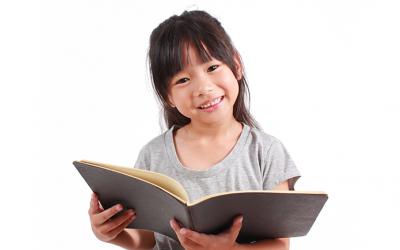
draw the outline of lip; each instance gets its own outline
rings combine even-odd
[[[208,100],[199,105],[198,106],[199,109],[202,109],[200,107],[207,104],[208,103],[212,102],[214,100],[222,97],[221,102],[223,98],[224,100],[224,96],[222,95],[220,96],[218,96],[211,98]]]
[[[200,110],[206,112],[212,112],[219,108],[222,104],[224,100],[224,96],[221,96],[221,99],[219,103],[215,104],[214,105],[209,107],[205,109],[197,108]],[[213,99],[211,100],[213,100],[217,99],[215,98]],[[218,96],[217,98],[219,98]]]

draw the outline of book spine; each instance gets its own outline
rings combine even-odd
[[[191,207],[189,206],[185,207],[187,208],[187,212],[189,219],[189,225],[190,223],[189,228],[191,230],[196,231],[195,226],[193,222],[192,214],[191,211]]]

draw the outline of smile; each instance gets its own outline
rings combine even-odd
[[[222,97],[219,97],[204,105],[202,105],[198,108],[203,109],[209,109],[218,105],[224,98],[224,96],[220,96]]]

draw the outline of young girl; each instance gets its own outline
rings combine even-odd
[[[150,39],[149,57],[153,86],[162,105],[165,121],[169,130],[155,138],[143,147],[136,162],[135,167],[162,173],[179,181],[187,191],[191,201],[213,193],[244,190],[264,190],[268,189],[293,190],[295,182],[300,176],[296,167],[281,142],[274,137],[262,132],[248,110],[246,103],[248,91],[240,56],[219,21],[203,11],[186,11],[179,16],[174,15],[159,25],[152,33]],[[142,230],[126,229],[127,225],[135,219],[136,215],[133,210],[126,210],[118,218],[109,219],[124,208],[119,204],[106,210],[102,209],[95,194],[93,194],[89,211],[93,231],[99,239],[129,249],[206,249],[289,249],[289,240],[285,238],[259,241],[251,244],[239,244],[235,241],[245,218],[237,217],[233,222],[231,228],[217,235],[208,235],[181,228],[176,220],[171,217],[171,226],[177,235],[179,242],[160,234]]]

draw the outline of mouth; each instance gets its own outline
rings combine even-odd
[[[200,109],[209,109],[215,107],[220,103],[221,103],[224,98],[224,96],[219,96],[221,97],[216,98],[209,102],[198,107]]]

